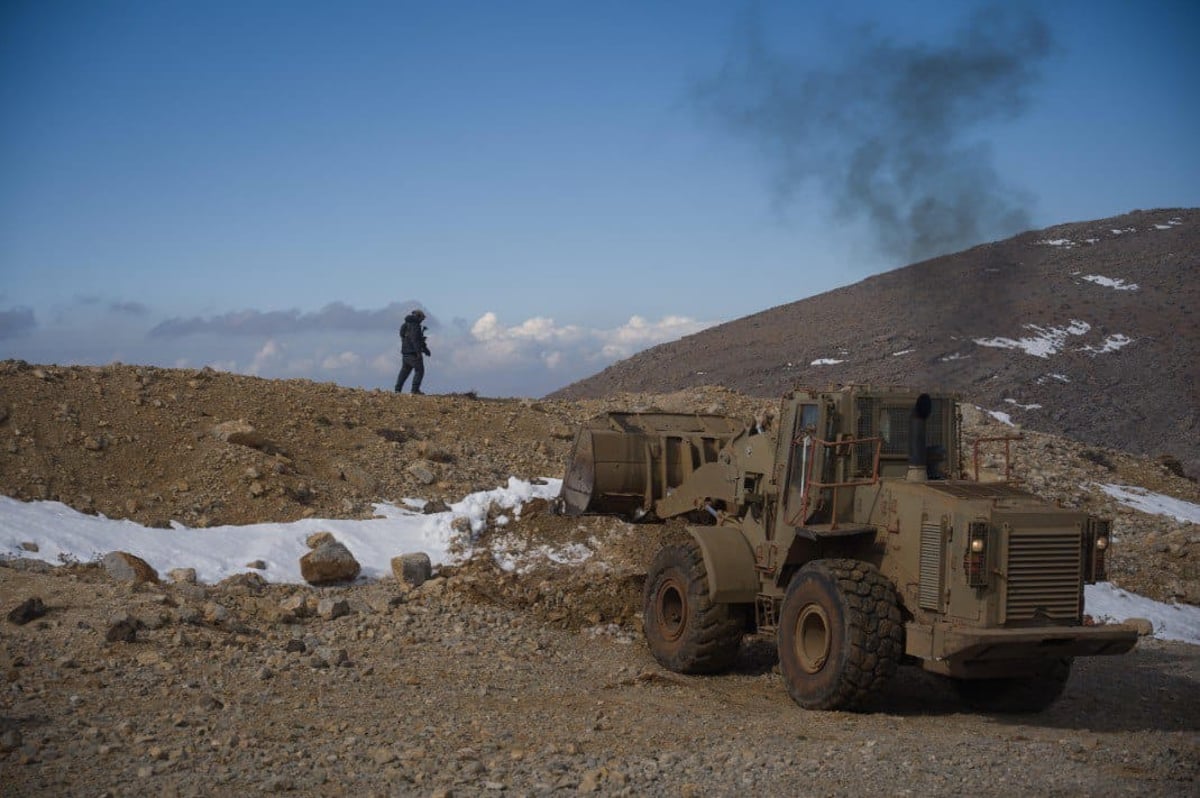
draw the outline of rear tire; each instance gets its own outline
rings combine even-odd
[[[790,696],[801,708],[819,710],[850,709],[859,707],[893,675],[903,654],[903,627],[895,590],[889,581],[870,563],[846,559],[810,561],[793,578],[783,600],[777,641],[780,667]]]
[[[1014,678],[999,678],[972,680],[957,680],[958,691],[963,701],[972,708],[984,712],[1000,714],[1030,714],[1045,711],[1061,694],[1069,680],[1072,658],[1062,658],[1048,661],[1036,675]]]
[[[684,673],[719,673],[731,668],[736,658],[744,630],[744,617],[733,605],[711,602],[707,571],[699,545],[692,539],[684,544],[666,546],[660,550],[652,563],[645,586],[643,600],[644,633],[651,653],[660,664],[673,671]]]

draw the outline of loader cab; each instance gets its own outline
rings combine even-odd
[[[953,397],[902,391],[865,391],[853,386],[824,394],[799,391],[791,396],[791,413],[785,414],[787,435],[780,442],[789,446],[786,453],[787,473],[784,521],[791,526],[835,522],[848,511],[855,487],[892,479],[947,479],[957,456],[957,415]]]

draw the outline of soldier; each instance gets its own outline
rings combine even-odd
[[[423,394],[420,388],[424,373],[423,356],[432,356],[426,342],[425,329],[422,325],[426,315],[422,310],[418,309],[411,312],[406,318],[399,332],[402,343],[402,368],[398,375],[394,390],[398,393],[402,392],[403,386],[410,373],[413,373],[412,394]]]

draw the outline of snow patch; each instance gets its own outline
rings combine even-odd
[[[1185,523],[1200,524],[1200,505],[1153,492],[1139,487],[1098,483],[1098,487],[1120,503],[1145,513],[1168,516]]]
[[[901,356],[909,354],[917,350],[914,349],[906,349],[896,352],[892,353],[892,356]]]
[[[845,362],[844,360],[829,358],[822,358],[812,361],[810,365],[814,366],[833,365]]]
[[[1123,622],[1133,618],[1145,618],[1153,624],[1155,638],[1193,643],[1200,641],[1200,607],[1188,605],[1160,603],[1123,590],[1107,582],[1085,586],[1085,612],[1099,622]]]
[[[1054,327],[1044,328],[1038,325],[1028,324],[1022,326],[1034,332],[1034,336],[1017,339],[1001,337],[972,339],[975,344],[992,348],[1019,349],[1030,355],[1046,358],[1062,350],[1069,336],[1082,336],[1091,330],[1091,324],[1073,319],[1067,327]]]
[[[1034,243],[1038,245],[1042,245],[1069,248],[1076,246],[1076,244],[1073,240],[1062,238],[1064,239],[1048,239],[1035,241]]]
[[[1042,404],[1021,404],[1012,398],[1006,398],[1004,402],[1015,405],[1019,409],[1027,410],[1042,409]]]
[[[261,559],[269,565],[262,575],[271,583],[303,583],[298,559],[308,551],[305,539],[316,531],[328,531],[349,548],[362,567],[363,578],[378,578],[391,573],[390,559],[404,553],[425,552],[434,564],[455,562],[470,554],[474,536],[486,526],[489,507],[500,507],[519,517],[521,506],[535,498],[552,499],[558,496],[562,480],[548,479],[540,485],[510,477],[506,487],[470,494],[445,512],[424,515],[409,508],[425,504],[421,499],[403,499],[402,505],[375,504],[375,519],[304,519],[291,523],[270,523],[190,529],[176,522],[171,530],[145,527],[134,522],[81,514],[59,502],[25,503],[0,495],[0,557],[35,557],[51,563],[95,561],[112,550],[125,550],[144,559],[162,575],[175,568],[195,568],[199,580],[210,584],[248,570],[243,563]],[[459,517],[467,517],[471,531],[467,539],[451,525]],[[21,549],[21,542],[35,542],[39,550],[34,554]]]
[[[1082,279],[1102,286],[1112,288],[1116,290],[1123,290],[1134,291],[1139,290],[1139,285],[1135,283],[1126,283],[1123,279],[1117,278],[1111,278],[1099,275],[1085,275]]]
[[[1015,427],[1016,425],[1009,414],[1001,411],[986,411],[988,415],[1006,425]]]
[[[1123,334],[1115,334],[1107,337],[1105,341],[1098,347],[1094,347],[1089,345],[1081,347],[1079,351],[1088,352],[1094,356],[1116,351],[1132,343],[1134,340]]]

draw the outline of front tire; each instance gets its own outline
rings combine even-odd
[[[777,643],[780,667],[790,696],[802,708],[820,710],[851,709],[859,707],[893,675],[903,654],[903,626],[894,587],[872,564],[854,560],[832,559],[812,561],[799,570],[789,585],[782,604]]]
[[[711,674],[727,671],[735,661],[744,629],[743,617],[732,605],[711,602],[707,572],[702,553],[695,540],[662,548],[653,561],[646,582],[643,599],[644,633],[651,653],[660,664],[674,672]]]

